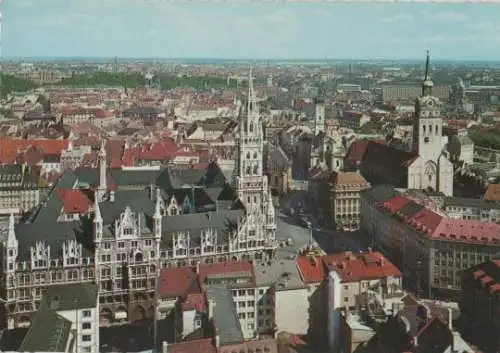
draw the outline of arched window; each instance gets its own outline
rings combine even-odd
[[[440,134],[437,123],[435,126],[435,132],[438,136]]]
[[[253,169],[253,174],[258,174],[258,165],[255,165]]]
[[[251,174],[251,167],[249,166],[247,166],[246,170],[246,174],[249,175]]]
[[[250,123],[249,129],[251,133],[254,131],[254,127],[253,123]]]
[[[432,125],[429,125],[429,133],[432,134]]]
[[[423,134],[427,133],[426,132],[426,127],[427,126],[423,125]]]
[[[247,152],[246,159],[249,160],[250,158],[250,152]]]
[[[254,152],[253,157],[255,159],[257,159],[257,152]]]

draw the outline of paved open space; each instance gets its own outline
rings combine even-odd
[[[295,219],[286,215],[284,211],[292,205],[301,202],[305,204],[305,192],[294,192],[290,196],[280,199],[281,209],[278,213],[277,222],[277,240],[285,242],[289,237],[292,241],[292,245],[283,247],[278,250],[278,257],[284,257],[296,254],[299,249],[308,245],[310,240],[310,230],[303,226],[299,225]],[[312,224],[312,238],[326,253],[348,251],[356,252],[366,249],[366,246],[358,233],[342,232],[323,228],[317,225],[312,217],[309,218]]]

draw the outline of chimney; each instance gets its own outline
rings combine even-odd
[[[448,327],[450,331],[453,331],[453,321],[452,323],[453,317],[452,308],[448,308]]]

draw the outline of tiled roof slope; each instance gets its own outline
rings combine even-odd
[[[53,310],[46,306],[41,305],[27,334],[21,344],[20,351],[23,352],[65,352],[69,336],[72,323],[68,320],[55,313]]]
[[[403,202],[404,197],[398,194],[384,202],[379,203],[379,207],[388,214],[397,217],[401,221],[406,223],[417,232],[433,238],[446,239],[452,239],[470,242],[493,243],[500,243],[500,224],[471,220],[466,220],[451,218],[447,218],[420,205],[408,199],[410,202]]]

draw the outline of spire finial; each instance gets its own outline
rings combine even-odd
[[[425,76],[424,80],[426,80],[428,79],[429,71],[430,61],[430,57],[429,50],[427,50],[426,59],[425,72]]]

